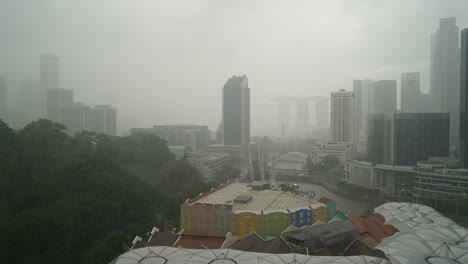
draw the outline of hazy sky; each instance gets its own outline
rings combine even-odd
[[[271,0],[259,1],[215,0],[206,1],[106,0],[45,1],[37,0],[0,0],[0,75],[6,78],[10,89],[15,89],[23,75],[30,75],[39,79],[39,54],[52,53],[61,57],[61,87],[74,90],[76,100],[90,104],[110,104],[118,109],[119,132],[123,132],[132,127],[150,127],[155,124],[176,123],[190,123],[205,124],[214,130],[221,118],[221,89],[227,78],[235,74],[244,74],[248,76],[251,89],[252,134],[257,135],[274,126],[277,114],[270,99],[280,96],[329,96],[329,92],[341,89],[352,89],[352,79],[397,79],[399,88],[401,72],[421,71],[422,90],[428,90],[429,52],[429,36],[438,26],[440,17],[456,16],[459,29],[468,27],[468,0],[416,0],[276,1]]]

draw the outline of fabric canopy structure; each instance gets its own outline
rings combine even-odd
[[[374,211],[385,217],[386,224],[390,224],[400,230],[392,236],[385,238],[376,248],[382,250],[391,261],[396,264],[416,263],[468,263],[468,229],[462,227],[430,207],[418,204],[404,203],[387,203],[376,208]]]
[[[380,258],[367,256],[351,256],[347,257],[341,256],[311,256],[299,254],[279,254],[257,253],[241,251],[229,249],[207,250],[199,249],[188,249],[169,247],[149,247],[131,250],[125,253],[112,262],[112,264],[170,264],[184,264],[188,263],[193,264],[281,264],[320,264],[331,263],[344,264],[353,263],[357,264],[364,263],[389,264],[388,260]]]
[[[271,264],[303,264],[342,263],[409,264],[428,263],[447,264],[468,263],[468,230],[449,219],[430,207],[422,205],[409,203],[387,203],[378,207],[373,211],[385,217],[385,223],[393,226],[399,230],[391,236],[384,238],[380,244],[374,248],[383,251],[389,260],[381,258],[368,256],[314,256],[290,253],[284,254],[257,253],[226,249],[209,250],[205,249],[187,249],[161,246],[140,248],[131,250],[123,254],[113,261],[112,264],[149,264],[184,264],[188,263],[201,264]]]

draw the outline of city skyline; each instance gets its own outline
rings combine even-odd
[[[372,1],[362,1],[352,6],[344,2],[316,4],[303,3],[304,7],[276,2],[263,5],[258,2],[217,4],[211,1],[185,5],[177,10],[178,4],[159,3],[144,3],[135,10],[138,17],[122,17],[128,9],[126,3],[116,2],[116,10],[106,10],[108,18],[123,18],[113,25],[99,19],[105,4],[93,6],[88,20],[96,25],[92,30],[75,30],[86,21],[79,15],[65,16],[73,7],[77,10],[88,9],[90,2],[83,1],[72,7],[56,2],[54,6],[38,3],[27,5],[19,3],[8,3],[1,10],[15,10],[15,17],[5,13],[4,17],[21,31],[5,31],[5,48],[19,41],[22,45],[15,45],[13,54],[0,53],[10,64],[0,63],[0,73],[6,79],[11,97],[15,96],[21,80],[31,75],[33,80],[39,81],[37,56],[45,52],[60,56],[61,88],[73,90],[78,100],[92,104],[108,103],[119,109],[119,135],[133,127],[149,127],[160,124],[177,123],[192,123],[205,124],[215,131],[221,117],[220,87],[225,77],[234,74],[246,74],[251,78],[252,97],[252,135],[265,135],[273,129],[276,121],[266,118],[275,107],[270,99],[280,96],[326,96],[332,91],[350,88],[349,83],[351,79],[399,80],[402,72],[421,72],[421,90],[427,93],[429,89],[429,36],[437,27],[439,18],[455,16],[460,29],[468,26],[468,20],[463,14],[463,3],[454,1],[449,4],[439,1],[379,3]],[[285,8],[297,15],[275,22]],[[177,28],[186,26],[197,35],[187,33],[177,36]],[[161,10],[171,11],[178,10],[179,15],[169,18]],[[241,17],[231,16],[231,10],[243,11]],[[43,34],[35,34],[37,25],[41,27]],[[176,42],[159,41],[155,39],[176,39]],[[163,26],[169,24],[159,22],[174,22],[175,27]],[[277,37],[279,32],[286,34],[280,41]],[[174,105],[179,105],[181,112],[172,110]],[[230,17],[230,22],[219,19],[225,16]],[[162,88],[171,91],[161,96]],[[119,41],[122,34],[130,37]],[[241,44],[242,37],[249,45]],[[213,107],[196,107],[201,104]],[[420,8],[422,2],[425,8]]]

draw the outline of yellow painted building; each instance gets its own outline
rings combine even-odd
[[[315,222],[318,220],[319,220],[326,223],[328,222],[328,209],[325,205],[321,204],[314,204],[312,207],[312,221]]]
[[[263,233],[263,217],[261,214],[257,214],[253,212],[237,212],[235,211],[233,215],[233,235],[241,237],[245,236],[255,231],[257,234],[262,235]]]

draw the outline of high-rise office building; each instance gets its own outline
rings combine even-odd
[[[223,88],[223,108],[222,112],[223,118],[223,130],[224,134],[223,139],[223,145],[229,145],[244,146],[250,144],[250,89],[248,86],[248,78],[244,75],[242,76],[234,76],[228,79]]]
[[[430,157],[447,157],[449,154],[449,113],[394,113],[392,114],[378,114],[370,115],[368,120],[367,159],[372,162],[383,163],[394,165],[409,166],[416,165],[417,162],[426,160]]]
[[[403,73],[401,79],[401,112],[412,113],[421,112],[421,108],[420,105],[421,101],[420,80],[420,72],[410,72],[408,73]]]
[[[47,119],[48,119],[55,122],[62,122],[61,117],[61,110],[62,106],[67,105],[73,104],[73,91],[59,88],[60,89],[49,89],[47,92]]]
[[[224,122],[220,121],[217,128],[216,133],[216,144],[222,144],[223,142],[223,138],[224,134],[223,130],[224,128],[223,123]]]
[[[431,35],[430,50],[430,93],[432,101],[433,112],[439,112],[450,113],[450,144],[457,145],[459,138],[459,126],[460,102],[459,98],[460,94],[459,84],[460,80],[459,28],[456,24],[456,18],[454,17],[440,19],[439,23],[439,27],[435,33]]]
[[[190,129],[185,131],[185,146],[190,146],[193,152],[195,152],[205,147],[209,142],[209,138],[206,137],[210,136],[202,131],[195,129]]]
[[[40,84],[41,94],[40,98],[41,104],[41,117],[47,117],[48,106],[47,101],[47,90],[55,90],[60,88],[60,76],[59,57],[55,55],[47,54],[42,54],[40,57]]]
[[[373,93],[374,81],[370,79],[365,79],[367,80],[363,80],[362,92],[361,117],[361,126],[360,137],[362,137],[364,141],[366,141],[367,125],[367,123],[368,115],[373,113]]]
[[[287,98],[278,98],[276,101],[277,105],[278,115],[278,127],[282,130],[283,128],[286,129],[290,128],[290,109],[289,104],[290,106],[290,100]]]
[[[362,113],[363,91],[363,81],[361,80],[353,80],[353,84],[354,100],[355,100],[354,107],[354,139],[353,141],[356,146],[358,146],[360,141],[359,137],[361,129],[362,129],[362,120],[363,118]]]
[[[362,81],[358,80],[353,80],[353,88],[356,92],[355,96],[356,104],[354,111],[356,116],[355,118],[356,124],[354,141],[357,146],[360,141],[365,142],[367,139],[367,135],[368,129],[367,124],[369,115],[375,114],[396,113],[397,88],[397,84],[395,80],[383,80],[375,81],[370,79],[366,79]]]
[[[371,106],[370,114],[383,114],[392,113],[396,112],[397,88],[397,82],[394,80],[380,80],[374,82],[373,86],[373,90],[370,104]]]
[[[330,118],[331,122],[330,129],[332,142],[352,142],[354,138],[353,139],[354,127],[353,125],[354,121],[354,93],[343,90],[345,89],[340,89],[340,92],[331,92],[331,114]]]
[[[460,85],[460,143],[460,162],[463,167],[468,169],[468,28],[462,30],[461,35],[461,46]]]
[[[74,104],[65,105],[61,107],[61,116],[62,124],[66,125],[66,130],[68,134],[73,135],[78,132],[87,131],[93,131],[92,125],[93,117],[93,111],[91,107],[87,106],[82,103],[72,103]]]
[[[92,129],[94,132],[107,134],[108,135],[117,135],[117,110],[108,105],[98,105],[93,108]]]
[[[0,120],[3,120],[4,123],[8,123],[7,116],[8,118],[8,92],[5,80],[4,79],[0,77]]]

